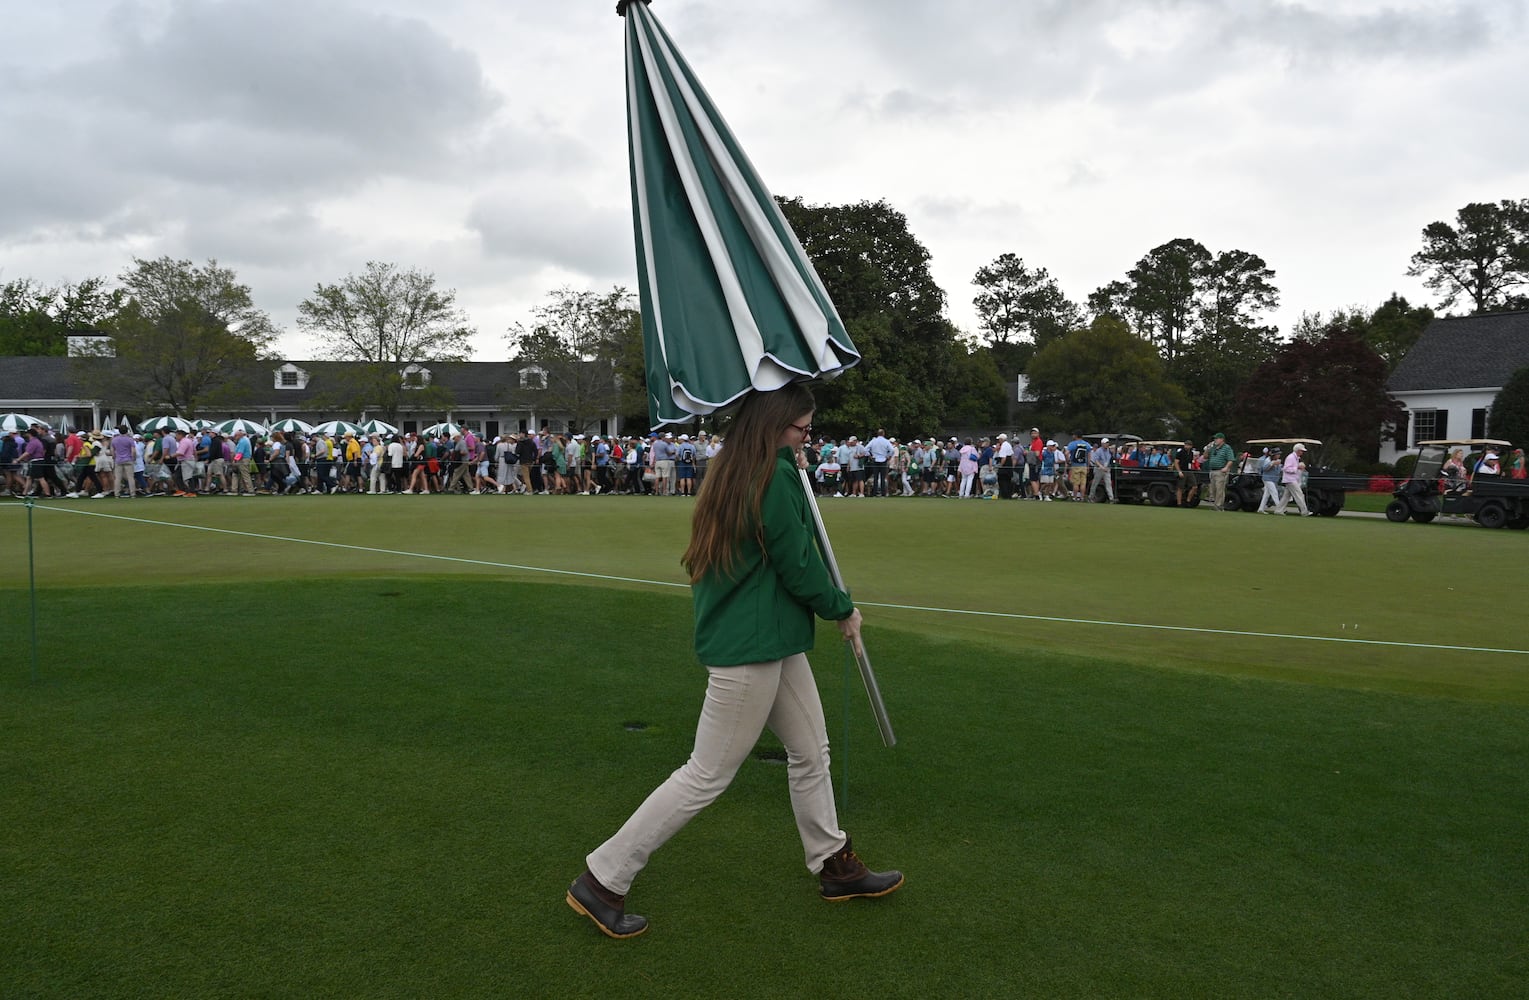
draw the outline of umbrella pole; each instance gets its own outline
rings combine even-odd
[[[895,745],[896,740],[871,663],[862,643],[848,643],[851,647],[884,745],[888,747]],[[846,588],[828,537],[807,472],[803,469],[798,469],[812,516],[820,547],[828,570],[836,587],[842,590]]]

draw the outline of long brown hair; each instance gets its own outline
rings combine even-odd
[[[726,434],[724,448],[709,462],[694,509],[691,541],[681,560],[693,583],[713,570],[728,575],[735,565],[738,546],[749,532],[763,545],[761,505],[765,485],[773,471],[781,436],[790,425],[815,409],[815,400],[804,383],[791,383],[777,391],[752,391],[741,403]]]

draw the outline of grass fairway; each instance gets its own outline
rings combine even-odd
[[[1523,930],[1529,887],[1522,846],[1529,796],[1529,657],[867,608],[868,638],[901,742],[885,751],[827,627],[814,657],[849,790],[843,817],[870,863],[904,867],[910,883],[886,901],[826,906],[802,867],[779,764],[750,760],[729,792],[658,854],[632,894],[654,929],[635,942],[608,942],[562,904],[562,891],[592,848],[687,754],[704,680],[688,649],[689,603],[685,589],[505,569],[490,562],[677,583],[687,510],[682,501],[399,497],[93,504],[76,509],[384,550],[311,545],[44,511],[34,512],[44,647],[35,683],[26,657],[25,513],[0,508],[0,582],[13,654],[0,678],[0,914],[0,995],[9,996],[1212,996],[1516,996],[1529,973]],[[1523,648],[1507,628],[1526,575],[1521,533],[1070,505],[839,502],[824,509],[843,566],[862,602],[1344,638],[1343,623],[1389,641]]]

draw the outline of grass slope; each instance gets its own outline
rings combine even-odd
[[[689,599],[678,592],[463,577],[379,575],[346,559],[344,576],[295,562],[282,582],[214,583],[226,569],[190,558],[182,585],[50,587],[44,597],[56,631],[38,684],[14,661],[0,678],[0,871],[0,994],[7,996],[730,996],[1517,996],[1527,973],[1521,917],[1529,906],[1529,874],[1522,862],[1522,817],[1529,808],[1529,708],[1142,666],[1137,657],[1060,654],[989,631],[875,627],[869,634],[901,742],[884,751],[826,628],[816,661],[850,798],[843,819],[871,863],[905,868],[907,888],[874,904],[823,905],[802,866],[779,764],[750,760],[729,792],[657,855],[631,897],[655,927],[635,942],[608,942],[563,905],[562,892],[592,848],[687,754],[704,681],[688,650]],[[857,511],[834,511],[836,534],[870,531]],[[849,745],[840,734],[840,703],[852,706]],[[980,569],[989,544],[960,569]]]

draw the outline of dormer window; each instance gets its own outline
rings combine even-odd
[[[288,363],[274,370],[274,389],[299,390],[306,388],[309,378],[308,373],[294,364]]]
[[[402,385],[406,388],[423,388],[430,384],[431,376],[429,369],[416,364],[411,364],[401,371]]]
[[[545,370],[539,367],[533,366],[519,370],[519,385],[521,389],[547,389],[547,374]]]

